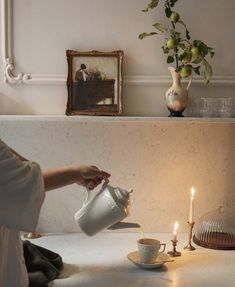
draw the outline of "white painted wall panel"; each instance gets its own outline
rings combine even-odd
[[[90,49],[104,50],[123,49],[125,54],[124,69],[123,68],[124,79],[134,75],[140,75],[140,79],[145,79],[149,77],[168,77],[167,65],[161,49],[163,42],[163,37],[151,37],[142,41],[138,39],[138,34],[144,31],[150,31],[153,23],[159,20],[165,21],[165,17],[158,11],[147,13],[140,12],[150,1],[146,0],[56,0],[45,1],[25,0],[19,1],[13,0],[14,23],[13,28],[14,51],[16,67],[15,72],[46,75],[51,74],[64,78],[59,88],[54,82],[48,86],[11,87],[3,83],[3,74],[0,72],[0,98],[3,104],[0,109],[0,114],[64,114],[67,97],[65,82],[67,75],[67,64],[65,54],[65,49],[92,50]],[[180,0],[177,6],[190,31],[193,38],[202,39],[215,48],[216,54],[212,62],[216,82],[223,89],[223,93],[234,98],[234,88],[235,68],[233,64],[234,60],[235,41],[230,32],[235,23],[234,13],[235,9],[235,2],[231,0],[196,0]],[[164,93],[170,84],[159,85],[159,80],[152,85],[144,84],[134,88],[128,84],[123,91],[124,105],[123,109],[125,115],[151,115],[162,116],[167,115],[164,99]],[[194,84],[190,90],[190,98],[201,96],[221,96],[221,90],[213,87],[213,81],[210,87],[206,89],[201,83],[197,88]],[[1,60],[0,65],[2,70],[4,64]]]
[[[22,69],[39,73],[64,73],[66,69],[65,50],[70,48],[83,50],[96,49],[101,50],[124,49],[126,56],[125,74],[150,74],[167,75],[165,59],[160,48],[164,41],[163,37],[154,37],[141,41],[137,38],[139,33],[152,30],[152,24],[157,21],[168,23],[162,15],[163,8],[150,13],[140,12],[149,1],[139,0],[55,0],[45,1],[25,0],[23,1],[14,1],[14,31],[16,56]],[[235,2],[231,0],[220,1],[209,0],[205,1],[182,0],[176,5],[193,38],[204,40],[208,44],[215,48],[216,56],[213,62],[216,75],[235,75],[235,66],[230,64],[234,57],[235,44],[232,36],[229,32],[234,25]]]

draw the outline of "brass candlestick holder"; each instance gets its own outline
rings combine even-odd
[[[24,234],[24,237],[28,239],[34,239],[38,238],[42,236],[39,232],[35,231],[34,231]]]
[[[175,257],[181,256],[181,252],[177,251],[176,248],[178,240],[171,240],[173,248],[172,251],[166,252],[170,255],[168,256]]]
[[[183,248],[186,250],[192,251],[196,249],[194,246],[193,247],[191,243],[192,237],[192,233],[195,222],[187,222],[189,227],[189,240],[188,245]]]

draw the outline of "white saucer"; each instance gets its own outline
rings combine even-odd
[[[139,257],[139,252],[137,251],[132,251],[134,252],[130,252],[127,256],[128,259],[137,266],[143,269],[154,269],[162,267],[166,262],[171,262],[175,260],[170,259],[170,257],[165,253],[163,253],[159,254],[155,262],[153,263],[141,263]]]

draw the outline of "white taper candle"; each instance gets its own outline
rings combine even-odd
[[[191,191],[190,204],[189,219],[189,223],[195,222],[194,221],[194,198],[195,190],[192,186]]]
[[[173,237],[172,240],[175,241],[177,240],[177,233],[178,227],[178,223],[176,220],[174,227],[173,233]]]

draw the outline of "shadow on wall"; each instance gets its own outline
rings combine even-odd
[[[21,115],[34,114],[34,111],[31,110],[31,108],[24,100],[20,99],[17,102],[16,100],[11,98],[11,96],[7,96],[2,94],[0,94],[0,104],[1,102],[0,109],[0,115]]]

